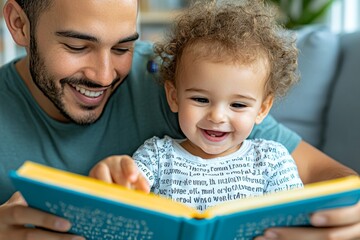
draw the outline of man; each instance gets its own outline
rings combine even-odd
[[[5,3],[3,13],[9,30],[15,42],[26,49],[27,55],[4,66],[0,70],[0,135],[2,139],[0,146],[0,204],[0,239],[75,239],[74,236],[53,231],[67,231],[70,226],[67,221],[27,207],[25,202],[19,193],[15,193],[7,176],[9,170],[18,168],[26,159],[86,175],[90,168],[99,160],[124,154],[131,154],[145,139],[155,135],[161,136],[165,134],[178,138],[182,136],[175,117],[168,109],[162,88],[154,82],[156,74],[146,70],[153,63],[151,46],[144,43],[133,44],[137,38],[136,21],[138,4],[136,0],[10,0]],[[295,134],[278,124],[270,117],[253,130],[251,137],[261,137],[279,141],[287,147],[296,161],[302,180],[307,183],[353,174],[354,172],[338,163],[303,141]],[[319,226],[334,226],[330,228],[282,229],[271,230],[264,235],[271,239],[353,239],[360,238],[360,203],[356,206],[328,211],[313,215],[313,223]],[[39,228],[27,228],[23,225],[33,225]]]

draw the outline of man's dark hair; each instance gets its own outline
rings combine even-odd
[[[16,0],[16,1],[23,9],[24,0]]]
[[[24,11],[28,18],[30,22],[30,28],[32,32],[36,26],[39,17],[42,12],[51,7],[53,0],[16,0],[16,1],[21,7]]]

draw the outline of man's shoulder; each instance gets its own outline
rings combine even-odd
[[[280,142],[282,144],[287,148],[289,152],[291,152],[297,147],[301,140],[301,138],[299,135],[282,124],[277,122],[271,115],[269,115],[259,124],[255,125],[251,134],[248,139],[254,139],[259,138],[276,141],[276,142]]]
[[[0,92],[2,93],[2,97],[9,97],[10,92],[13,93],[15,92],[10,90],[11,89],[16,89],[15,93],[16,92],[17,92],[19,88],[22,88],[22,82],[19,74],[16,69],[15,64],[18,59],[16,59],[12,61],[4,64],[5,65],[0,66]]]
[[[1,78],[0,84],[2,84],[5,80],[9,78],[9,76],[15,76],[14,66],[12,65],[14,65],[14,61],[10,62],[9,62],[1,66],[0,67],[0,80]]]

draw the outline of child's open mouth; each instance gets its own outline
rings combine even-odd
[[[221,137],[225,135],[227,133],[218,131],[207,130],[204,130],[206,134],[207,134],[212,137]]]
[[[219,142],[225,139],[229,133],[227,132],[218,131],[210,130],[202,130],[203,133],[206,139],[213,142]]]

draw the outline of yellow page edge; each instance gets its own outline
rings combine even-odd
[[[124,203],[134,206],[179,217],[191,218],[198,215],[198,211],[181,203],[179,203],[171,200],[151,193],[149,194],[139,191],[128,189],[120,185],[107,183],[100,180],[61,170],[35,163],[27,160],[17,171],[17,174],[23,177],[49,184],[55,185],[59,187],[88,194],[94,196]]]
[[[305,185],[303,189],[295,189],[271,194],[265,195],[258,197],[252,197],[244,199],[236,200],[229,202],[223,203],[208,209],[203,213],[208,217],[219,216],[242,211],[282,204],[298,200],[303,200],[321,196],[326,195],[358,189],[360,189],[360,177],[355,175],[331,180],[313,183]]]

